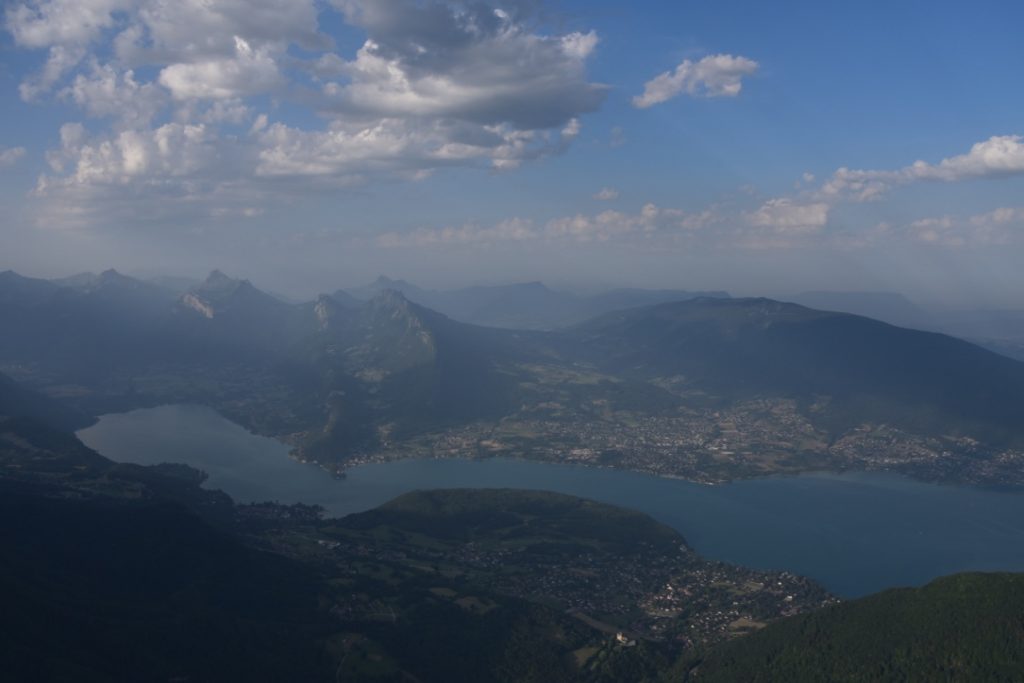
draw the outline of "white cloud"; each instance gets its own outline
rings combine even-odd
[[[830,206],[823,202],[803,203],[787,198],[776,198],[768,201],[748,216],[750,223],[755,226],[768,228],[777,233],[790,235],[809,234],[820,232],[827,225]]]
[[[125,130],[110,138],[89,139],[81,125],[67,124],[61,129],[62,149],[49,155],[50,166],[59,172],[68,171],[61,178],[43,180],[40,191],[45,192],[57,187],[100,185],[124,185],[140,179],[147,183],[164,183],[173,177],[186,177],[212,167],[219,156],[216,138],[205,125],[168,123],[151,131]]]
[[[101,32],[114,26],[113,12],[128,9],[133,3],[129,0],[44,0],[40,2],[11,4],[5,9],[5,20],[7,28],[19,45],[34,48],[43,48],[55,45],[85,45],[97,39]]]
[[[859,201],[871,201],[879,198],[894,187],[922,181],[955,182],[974,179],[995,178],[1024,174],[1024,137],[1017,135],[994,136],[973,145],[967,153],[947,158],[936,164],[920,161],[896,170],[852,170],[844,167],[837,170],[829,180],[823,184],[820,193],[821,197]]]
[[[315,0],[180,0],[171,3],[164,0],[134,0],[135,9],[125,22],[125,26],[113,41],[119,59],[126,63],[191,64],[232,57],[238,52],[236,38],[240,38],[255,50],[277,52],[290,43],[312,51],[328,49],[332,42],[319,31],[319,3]]]
[[[450,121],[410,121],[399,118],[388,118],[375,121],[370,125],[363,123],[350,125],[336,120],[328,131],[308,131],[276,123],[259,133],[259,164],[255,172],[261,176],[310,176],[333,177],[343,183],[360,182],[369,175],[388,173],[415,179],[442,167],[484,164],[500,169],[514,168],[525,161],[561,151],[579,130],[572,125],[560,132],[521,131],[505,125],[483,127]]]
[[[0,148],[0,168],[9,167],[14,165],[20,161],[26,154],[26,149],[23,147],[15,147],[13,148]]]
[[[253,49],[244,39],[235,36],[235,54],[230,57],[210,59],[193,63],[177,63],[166,67],[160,72],[159,82],[170,91],[173,97],[178,100],[199,99],[210,99],[221,100],[259,94],[273,90],[282,84],[283,80],[275,59],[266,48]]]
[[[593,31],[551,32],[538,30],[529,2],[506,0],[500,4],[457,0],[332,0],[348,25],[367,34],[355,54],[345,55],[320,28],[321,13],[335,11],[319,0],[19,0],[6,9],[6,27],[21,48],[50,50],[44,69],[22,82],[25,97],[40,98],[52,93],[78,106],[85,116],[107,122],[110,127],[67,127],[60,149],[50,152],[51,172],[40,180],[38,194],[55,206],[65,205],[76,222],[119,191],[141,207],[148,201],[167,204],[187,196],[189,210],[228,187],[250,196],[272,178],[317,178],[315,183],[277,183],[292,194],[389,178],[418,179],[445,167],[465,166],[503,170],[564,151],[581,132],[580,116],[599,107],[607,89],[586,79],[586,66],[599,41]],[[267,93],[291,106],[276,124],[263,109]],[[320,115],[322,122],[307,123],[308,116],[290,117],[296,111]]]
[[[41,72],[25,80],[20,87],[21,96],[28,101],[34,99],[51,88],[61,77],[85,58],[89,46],[100,38],[101,34],[115,25],[114,13],[131,8],[132,0],[43,0],[8,5],[4,14],[5,26],[19,47],[49,50],[48,58]]]
[[[593,195],[593,199],[601,201],[611,201],[617,199],[619,196],[619,192],[617,189],[609,187],[605,187]]]
[[[708,97],[736,97],[741,91],[743,77],[753,75],[759,67],[758,63],[745,57],[722,54],[706,56],[697,62],[685,60],[672,71],[666,71],[645,84],[643,94],[633,98],[633,106],[640,108],[647,108],[669,100],[681,94]]]
[[[94,63],[90,74],[78,74],[72,83],[61,93],[71,99],[92,117],[115,119],[121,126],[134,128],[147,126],[164,106],[166,102],[166,93],[154,83],[138,83],[133,70],[120,71],[109,65],[101,65]]]
[[[985,141],[974,144],[968,153],[942,160],[939,164],[933,165],[920,161],[902,170],[903,174],[915,180],[936,180],[948,182],[974,178],[1007,176],[1024,173],[1024,146],[1021,135],[994,136]]]

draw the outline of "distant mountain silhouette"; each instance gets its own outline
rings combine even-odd
[[[550,289],[541,282],[531,282],[492,286],[479,286],[448,290],[427,290],[405,281],[381,276],[369,285],[348,291],[353,297],[365,300],[384,290],[399,291],[409,300],[440,312],[456,320],[477,325],[502,328],[547,330],[568,326],[612,310],[705,296],[728,298],[726,292],[690,292],[683,290],[661,290],[621,289],[590,296],[580,296]]]
[[[1024,364],[951,337],[896,327],[876,320],[764,299],[695,298],[679,301],[675,291],[620,290],[591,298],[598,309],[655,297],[670,302],[611,311],[582,323],[552,331],[506,329],[469,324],[420,304],[398,290],[384,289],[365,301],[341,293],[300,304],[290,304],[218,271],[181,296],[111,271],[61,284],[0,273],[0,318],[8,323],[0,341],[0,367],[16,368],[32,386],[56,389],[79,409],[94,413],[169,402],[200,402],[213,406],[251,429],[287,438],[309,457],[329,463],[459,427],[492,424],[540,406],[556,419],[575,421],[621,419],[615,415],[670,416],[685,408],[716,409],[754,398],[791,399],[800,413],[832,438],[867,424],[887,425],[925,436],[968,436],[986,444],[983,454],[1024,441]],[[487,301],[507,312],[528,301],[551,302],[562,296],[536,282],[517,286],[467,289],[444,295],[449,304]],[[397,283],[415,295],[426,296],[421,289]],[[683,383],[686,396],[666,387]]]

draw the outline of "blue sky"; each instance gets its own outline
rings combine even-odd
[[[0,267],[45,276],[113,266],[128,272],[200,274],[216,266],[296,294],[356,284],[382,272],[436,286],[538,279],[561,285],[633,285],[723,289],[780,296],[807,289],[896,289],[928,304],[1024,307],[1024,163],[1022,5],[1009,2],[635,2],[376,0],[181,0],[35,0],[6,2],[0,56],[0,211]]]

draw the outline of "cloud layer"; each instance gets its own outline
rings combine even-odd
[[[526,242],[625,243],[663,248],[674,246],[711,249],[794,249],[824,247],[846,250],[872,247],[897,242],[953,249],[1007,245],[1024,241],[1024,207],[1002,207],[975,215],[926,217],[899,223],[877,222],[861,228],[833,224],[833,215],[845,207],[881,199],[888,191],[916,182],[954,182],[1024,175],[1024,138],[1017,136],[996,136],[973,145],[968,152],[931,163],[920,161],[896,170],[851,171],[841,167],[824,182],[814,186],[814,175],[804,173],[793,195],[756,200],[752,196],[695,210],[660,207],[650,202],[635,213],[608,210],[593,214],[579,213],[539,222],[514,217],[491,226],[475,225],[385,233],[375,243],[386,248],[410,248]],[[617,190],[605,187],[592,198],[607,201],[619,198]]]
[[[468,0],[259,0],[27,0],[9,5],[4,22],[18,47],[47,52],[44,64],[21,83],[21,96],[28,101],[64,100],[78,106],[84,121],[66,124],[59,148],[48,153],[51,171],[41,179],[36,193],[49,197],[51,223],[60,215],[74,215],[82,222],[96,203],[151,194],[154,202],[185,200],[192,209],[207,201],[211,214],[226,195],[255,195],[266,190],[265,179],[315,179],[314,188],[346,186],[378,178],[419,178],[445,167],[460,166],[505,169],[565,150],[579,133],[581,116],[600,107],[607,89],[587,79],[586,66],[599,40],[594,32],[543,32],[526,2],[511,0],[500,4]],[[343,52],[320,25],[330,15],[366,37],[354,53]],[[293,113],[278,119],[282,106]]]

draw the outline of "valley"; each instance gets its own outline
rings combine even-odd
[[[0,278],[0,310],[15,331],[0,341],[0,370],[90,415],[170,403],[204,403],[249,429],[288,442],[297,458],[340,472],[358,464],[414,457],[478,458],[498,455],[626,469],[706,483],[812,471],[890,470],[927,481],[1006,487],[1024,486],[1024,364],[952,338],[895,327],[857,316],[822,312],[763,299],[697,298],[605,313],[588,322],[550,331],[486,328],[459,322],[407,300],[399,291],[383,289],[366,301],[336,293],[306,304],[288,304],[218,271],[188,292],[177,293],[112,272],[58,283],[5,273]],[[639,291],[609,298],[615,302],[643,300]]]

